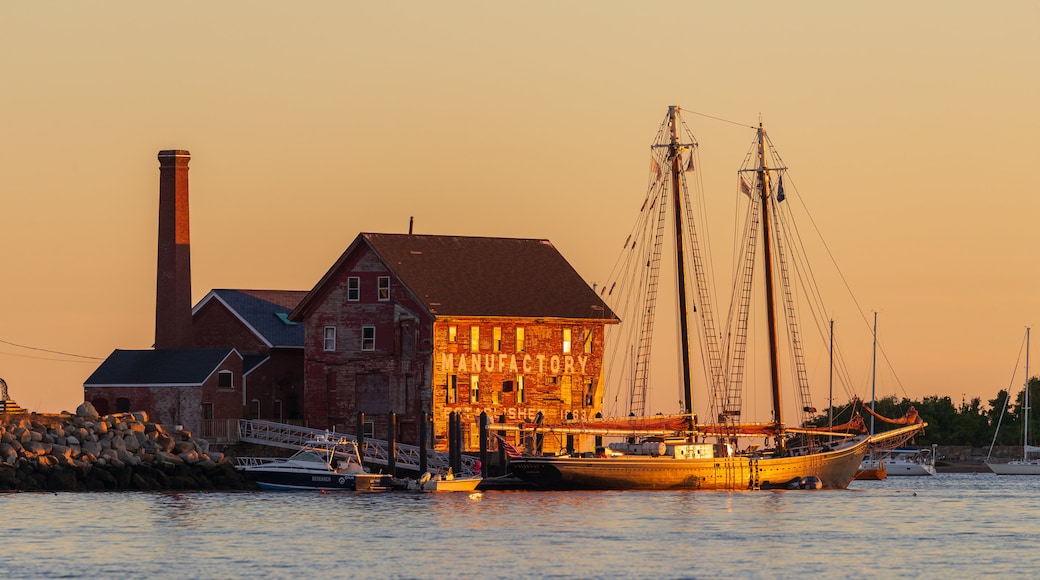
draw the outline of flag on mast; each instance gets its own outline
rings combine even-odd
[[[785,197],[784,188],[783,186],[782,175],[780,175],[778,183],[777,201],[780,202],[784,201]]]
[[[745,180],[743,176],[740,176],[740,191],[744,194],[750,197],[751,193],[750,187]]]
[[[685,172],[689,172],[694,171],[695,167],[694,166],[694,157],[693,152],[691,149],[690,154],[686,168],[685,167]]]

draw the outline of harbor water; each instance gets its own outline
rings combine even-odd
[[[4,524],[4,576],[12,578],[764,578],[1011,577],[1035,577],[1040,569],[1036,519],[1040,516],[1040,477],[1011,477],[969,473],[855,482],[845,491],[669,492],[538,492],[428,493],[212,492],[12,493],[0,495]]]

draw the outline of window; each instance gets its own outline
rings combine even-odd
[[[324,343],[323,348],[325,352],[334,352],[336,349],[336,328],[333,326],[326,326],[324,329]]]
[[[569,405],[572,403],[572,379],[571,375],[565,375],[561,378],[560,389],[560,398],[564,405]]]
[[[356,276],[352,276],[347,278],[347,301],[360,301],[360,278]]]
[[[525,348],[525,336],[524,327],[516,327],[516,345],[515,352],[524,352]]]
[[[218,388],[223,389],[233,389],[234,387],[233,375],[232,371],[223,370],[218,372]]]
[[[203,416],[203,420],[212,421],[214,417],[213,414],[213,403],[209,402],[202,403]]]
[[[480,330],[479,326],[471,326],[470,351],[472,352],[479,352]]]
[[[374,438],[374,421],[364,421],[363,424],[363,436],[366,438]]]
[[[571,353],[571,329],[563,329],[563,341],[562,343],[563,353]]]
[[[457,403],[457,375],[452,374],[447,376],[446,387],[446,404],[453,404]]]
[[[363,326],[361,336],[361,351],[375,351],[375,326]]]
[[[493,352],[501,352],[502,335],[502,331],[501,327],[493,327],[493,333],[492,348]]]
[[[380,276],[378,279],[378,301],[390,301],[390,276]]]
[[[457,326],[453,325],[448,326],[448,343],[455,343],[457,339]]]
[[[524,382],[524,375],[518,375],[516,381],[516,403],[525,403]]]
[[[475,376],[471,376],[470,383],[470,402],[475,403],[479,402],[479,377]]]
[[[586,354],[592,354],[592,347],[593,329],[583,329],[583,352]]]

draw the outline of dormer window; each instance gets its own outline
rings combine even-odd
[[[390,301],[390,276],[380,276],[378,279],[378,301]]]
[[[223,389],[233,389],[234,387],[233,375],[232,371],[223,370],[218,372],[218,388]]]

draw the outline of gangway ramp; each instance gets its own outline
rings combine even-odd
[[[298,450],[318,437],[330,436],[335,439],[344,439],[355,442],[357,438],[353,435],[267,421],[243,419],[239,421],[240,433],[240,441],[250,443],[294,450]],[[364,464],[378,466],[388,466],[388,441],[369,438],[365,438],[359,449]],[[419,446],[396,443],[397,454],[396,463],[397,468],[419,472]],[[427,454],[428,471],[445,473],[449,466],[448,453],[428,449]],[[476,475],[474,465],[478,459],[463,454],[461,475]]]

